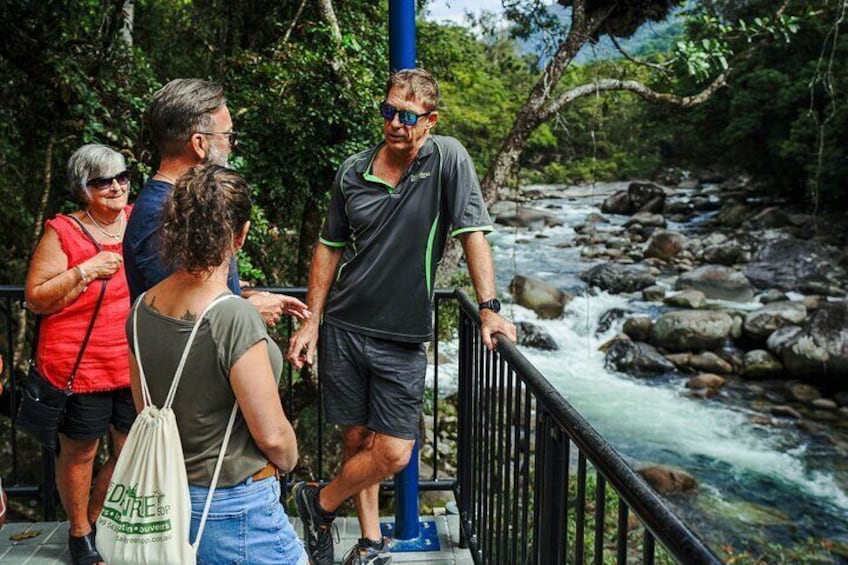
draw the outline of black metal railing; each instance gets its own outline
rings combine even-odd
[[[515,347],[501,338],[496,352],[487,352],[482,344],[477,308],[464,293],[438,289],[435,302],[434,391],[429,409],[433,419],[431,474],[419,480],[420,490],[455,491],[464,541],[476,563],[527,564],[637,562],[721,563],[719,559],[666,505]],[[446,301],[453,308],[459,300],[459,400],[457,478],[440,471],[439,431],[441,426],[439,367],[440,321]],[[55,520],[57,505],[54,484],[53,458],[7,424],[0,428],[8,436],[0,439],[0,448],[10,447],[10,458],[5,464],[0,461],[4,487],[13,498],[40,499],[44,520]],[[23,304],[23,289],[19,286],[0,286],[0,303],[5,313],[4,344],[0,349],[6,360],[3,377],[9,388],[6,393],[13,419],[21,361],[14,358],[18,320]],[[327,453],[335,441],[325,425],[320,402],[314,402],[314,426],[309,427],[312,438],[299,436],[302,459],[305,454],[309,464],[298,472],[320,480],[332,476]],[[295,413],[296,393],[305,378],[288,367],[282,381],[287,414]],[[293,327],[290,319],[273,333],[283,346]],[[270,287],[262,289],[304,298],[306,289]],[[21,453],[39,453],[37,465],[21,468]],[[25,349],[19,356],[28,360],[30,353]],[[392,490],[392,482],[385,482],[382,488]],[[320,379],[315,394],[321,398]]]
[[[511,343],[500,336],[496,353],[487,351],[482,343],[477,308],[463,292],[457,292],[460,305],[459,398],[459,466],[456,492],[464,541],[469,545],[475,563],[514,565],[518,564],[607,563],[654,563],[717,564],[722,562],[667,506],[646,483]],[[631,511],[638,524],[630,523]]]

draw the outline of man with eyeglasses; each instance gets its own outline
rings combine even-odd
[[[163,209],[179,178],[192,167],[202,164],[213,164],[227,166],[230,153],[237,144],[237,136],[221,85],[198,79],[174,79],[154,94],[147,116],[149,128],[160,157],[158,170],[145,184],[134,204],[133,213],[128,223],[123,245],[126,273],[132,300],[171,274],[172,270],[163,262],[160,253],[159,231]],[[268,325],[274,326],[284,313],[301,318],[308,316],[305,304],[292,297],[241,289],[235,259],[229,269],[228,285],[233,294],[241,294],[257,308]]]
[[[384,564],[392,562],[389,544],[380,531],[378,495],[380,481],[407,466],[417,434],[423,400],[426,363],[425,344],[433,338],[432,315],[435,273],[449,235],[460,238],[480,307],[483,343],[493,350],[495,333],[515,341],[515,326],[500,316],[491,253],[485,234],[493,230],[473,164],[465,148],[454,138],[430,134],[438,119],[439,86],[424,69],[407,69],[391,74],[381,108],[384,141],[346,160],[336,174],[327,217],[311,265],[307,303],[314,316],[303,323],[289,342],[288,359],[296,368],[312,363],[317,348],[327,421],[344,427],[345,460],[337,476],[325,486],[302,482],[293,486],[293,496],[302,520],[309,555],[316,565],[332,565],[334,554],[331,526],[336,509],[350,496],[354,499],[363,536],[345,556],[344,564]]]

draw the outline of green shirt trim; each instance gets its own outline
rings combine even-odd
[[[341,248],[345,246],[347,242],[335,242],[327,240],[321,237],[319,237],[319,242],[329,247],[337,248]]]

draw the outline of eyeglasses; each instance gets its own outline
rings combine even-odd
[[[238,140],[239,132],[231,130],[231,131],[216,132],[206,131],[199,131],[195,133],[206,135],[227,135],[230,146],[234,148],[238,145]]]
[[[383,102],[380,106],[380,113],[385,120],[391,122],[394,118],[397,115],[401,124],[408,126],[415,126],[420,118],[424,117],[432,113],[433,110],[419,114],[408,110],[399,110],[386,102]]]
[[[88,180],[87,185],[94,187],[97,191],[104,191],[112,187],[113,181],[117,181],[119,185],[123,187],[128,185],[129,181],[129,176],[128,171],[123,171],[112,177],[101,177]]]

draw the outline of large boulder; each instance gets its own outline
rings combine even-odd
[[[628,187],[627,191],[619,191],[605,199],[601,207],[603,213],[625,214],[629,215],[641,210],[651,201],[652,205],[648,211],[657,211],[662,209],[665,197],[665,192],[663,188],[653,183],[647,183],[633,182]]]
[[[676,289],[692,289],[701,291],[709,299],[716,299],[739,302],[748,302],[753,298],[755,290],[744,274],[724,266],[718,265],[703,265],[681,275],[678,279],[676,285]]]
[[[656,280],[649,268],[643,265],[628,265],[612,262],[608,262],[596,266],[580,274],[580,278],[590,286],[594,286],[614,294],[618,293],[633,292],[646,288],[654,284]]]
[[[651,343],[670,351],[677,351],[710,350],[719,348],[729,336],[733,322],[731,316],[724,312],[710,311],[694,311],[685,310],[665,313],[654,323],[651,333]]]
[[[839,262],[841,251],[833,246],[825,245],[820,241],[785,238],[764,243],[754,255],[751,262],[745,267],[745,275],[754,285],[764,288],[775,288],[786,291],[791,290],[808,290],[820,287],[826,290],[830,286],[838,286],[845,280],[846,274],[845,268]]]
[[[804,305],[799,302],[792,302],[785,301],[769,303],[757,310],[748,312],[745,317],[744,326],[745,335],[757,341],[763,342],[776,330],[782,327],[793,325],[802,325],[806,318],[807,311]]]
[[[521,275],[515,275],[510,284],[510,290],[515,303],[533,310],[540,318],[549,319],[559,318],[562,314],[566,304],[571,300],[572,296],[558,288],[536,277]]]
[[[814,313],[801,330],[789,327],[780,339],[770,339],[769,346],[777,348],[785,366],[790,375],[798,377],[825,377],[834,385],[844,385],[848,369],[848,301],[825,303]]]
[[[648,344],[623,340],[615,340],[607,350],[605,357],[605,366],[610,369],[636,376],[647,376],[677,371],[675,365],[658,352],[655,348]]]

